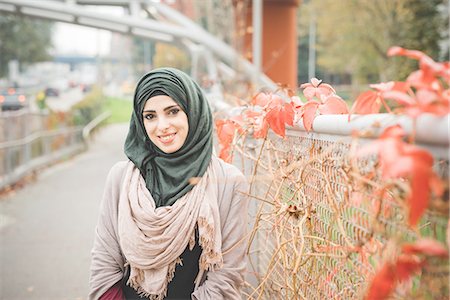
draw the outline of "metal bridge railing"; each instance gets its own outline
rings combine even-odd
[[[91,130],[109,116],[109,113],[104,113],[92,121],[86,126],[70,126],[49,130],[45,128],[45,124],[49,122],[49,115],[41,113],[34,113],[27,111],[18,111],[20,112],[3,113],[0,117],[0,159],[0,190],[18,181],[25,176],[35,171],[44,166],[49,165],[78,153],[86,149],[86,142]]]

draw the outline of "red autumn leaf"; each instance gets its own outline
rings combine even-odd
[[[271,96],[272,95],[261,92],[257,94],[252,98],[252,103],[253,105],[257,105],[263,107],[265,107],[271,100]]]
[[[348,112],[348,108],[346,103],[340,97],[335,95],[330,95],[332,96],[327,97],[325,101],[319,108],[320,114],[347,114]]]
[[[263,111],[256,111],[249,109],[248,109],[244,112],[244,116],[250,127],[253,128],[253,134],[254,138],[265,138],[267,135],[268,129],[269,127],[267,122],[265,119],[265,114],[267,114]]]
[[[301,111],[299,115],[303,118],[303,124],[306,130],[309,131],[312,129],[312,125],[316,115],[331,114],[344,114],[348,113],[348,109],[346,103],[338,95],[332,95],[325,98],[323,96],[324,102],[322,103],[315,100],[311,100],[306,103],[302,106]]]
[[[219,158],[226,162],[231,163],[232,159],[231,150],[231,145],[228,145],[224,147],[221,147],[221,149],[219,153]]]
[[[435,240],[428,238],[423,238],[418,240],[412,244],[406,244],[402,246],[402,252],[408,254],[423,254],[429,256],[448,257],[449,254],[447,248],[439,242]]]
[[[374,89],[378,91],[391,91],[394,86],[394,82],[392,81],[388,82],[384,82],[376,84],[370,84],[369,86]]]
[[[286,103],[285,100],[276,94],[268,94],[260,93],[254,97],[253,103],[263,107],[263,112],[255,112],[247,113],[247,117],[251,118],[253,126],[255,138],[266,138],[269,127],[277,134],[283,137],[285,136],[285,123],[293,127],[294,119],[294,114],[295,114],[292,103]]]
[[[216,122],[217,134],[219,141],[219,143],[224,145],[232,142],[234,136],[235,128],[234,124],[229,120],[217,120]]]
[[[418,60],[422,58],[425,54],[423,52],[416,50],[410,50],[397,46],[393,46],[388,49],[387,54],[389,56],[405,56]]]
[[[266,116],[266,119],[269,125],[269,126],[274,132],[282,137],[285,137],[285,122],[280,111],[280,109],[276,108],[269,111]]]
[[[294,111],[292,106],[289,102],[281,105],[277,105],[273,107],[267,112],[266,116],[266,120],[272,130],[277,134],[285,138],[285,124],[293,126],[294,115]]]
[[[371,283],[366,296],[364,300],[379,300],[386,299],[392,292],[395,287],[396,279],[395,271],[393,266],[389,263],[385,263],[381,268],[375,275]]]
[[[315,97],[319,99],[323,96],[327,97],[328,96],[332,94],[335,94],[335,91],[332,86],[328,84],[322,83],[322,80],[318,80],[317,78],[311,78],[311,83],[307,83],[301,84],[300,88],[304,89],[303,93],[308,100],[309,100]]]
[[[264,119],[263,122],[259,127],[255,128],[254,134],[254,138],[263,138],[263,139],[267,137],[268,129],[269,129],[269,125]]]
[[[369,114],[378,113],[380,110],[382,104],[380,99],[379,97],[379,93],[375,91],[367,91],[360,94],[355,101],[351,109],[351,114],[355,113],[358,114]]]
[[[388,82],[384,82],[376,84],[370,84],[369,86],[374,89],[381,92],[394,91],[402,92],[406,92],[410,90],[410,88],[409,84],[405,82],[394,81],[390,81]]]
[[[429,72],[425,72],[422,70],[418,70],[413,72],[407,77],[406,82],[417,89],[424,89],[437,90],[442,89],[441,85],[439,81],[433,73]]]
[[[415,103],[415,99],[406,93],[401,92],[397,91],[387,91],[383,93],[383,96],[385,99],[389,99],[394,100],[398,103],[405,106],[414,105]]]
[[[434,187],[435,174],[432,169],[433,163],[433,158],[430,153],[416,146],[404,143],[402,139],[405,134],[404,130],[398,125],[386,128],[382,135],[374,142],[360,149],[357,155],[364,155],[370,153],[377,152],[383,178],[406,178],[410,180],[411,190],[406,199],[410,209],[409,214],[409,221],[410,225],[415,226],[429,204],[430,189]],[[435,190],[435,193],[440,192]]]
[[[427,106],[437,102],[438,100],[438,96],[436,92],[430,90],[424,89],[420,89],[416,91],[416,97],[417,103],[418,103],[423,106]]]
[[[450,113],[450,104],[448,100],[441,96],[436,92],[426,89],[418,89],[412,97],[408,94],[396,91],[391,91],[383,93],[384,97],[387,99],[391,99],[395,101],[401,105],[397,110],[402,112],[410,117],[415,118],[424,113],[431,113],[438,116],[443,116]]]
[[[276,93],[280,91],[284,94],[288,95],[290,97],[294,96],[297,93],[291,88],[290,88],[288,84],[285,84],[277,83],[278,87],[275,92]]]
[[[303,111],[302,107],[306,104],[297,96],[293,96],[292,98],[291,96],[291,102],[293,106],[294,110],[294,118],[293,122],[296,123],[298,123],[302,117],[303,115]]]
[[[231,151],[231,145],[233,141],[236,130],[242,134],[244,131],[242,127],[243,122],[241,116],[237,116],[229,119],[225,120],[220,119],[215,122],[217,130],[217,134],[219,142],[221,149],[219,153],[219,158],[223,159],[224,161],[229,162],[232,160]]]
[[[403,100],[403,97],[409,97],[405,102],[408,100],[410,104],[413,101],[406,93],[410,91],[410,87],[408,83],[391,81],[386,83],[371,84],[370,87],[376,90],[374,91],[367,91],[360,94],[355,101],[350,111],[351,113],[362,114],[369,114],[378,113],[382,105],[383,105],[389,113],[390,109],[385,102],[385,99],[393,95],[400,99],[398,100]]]
[[[389,112],[389,108],[385,105],[384,100],[384,93],[394,91],[404,93],[409,90],[409,85],[405,83],[399,82],[390,81],[385,83],[371,84],[370,87],[376,90],[374,91],[367,91],[360,94],[355,101],[351,109],[351,113],[363,114],[367,114],[378,113],[382,105],[384,105]]]
[[[410,167],[410,172],[415,172],[411,176],[411,191],[408,196],[407,201],[409,204],[409,225],[415,226],[418,222],[428,206],[430,195],[429,179],[431,174],[431,166],[419,162]]]
[[[406,49],[399,47],[393,47],[388,50],[388,56],[398,55],[407,57],[418,60],[420,69],[411,73],[406,80],[407,85],[415,89],[403,90],[397,89],[396,92],[387,93],[384,96],[398,102],[401,106],[396,111],[410,116],[414,118],[423,113],[431,113],[440,116],[450,113],[450,103],[448,93],[445,89],[444,85],[448,86],[450,82],[450,62],[446,62],[442,63],[436,62],[430,57],[420,51]]]
[[[391,47],[388,51],[388,56],[405,56],[419,61],[420,70],[413,72],[406,81],[417,88],[425,88],[434,89],[440,85],[436,77],[441,76],[445,80],[449,78],[450,74],[450,70],[447,63],[441,63],[435,62],[432,58],[420,51],[414,50],[410,50],[399,47]]]
[[[405,56],[419,61],[419,65],[422,70],[426,72],[428,70],[438,75],[446,68],[446,64],[436,62],[430,57],[422,52],[417,50],[410,50],[399,47],[392,47],[387,52],[388,56]]]
[[[438,187],[434,181],[437,180],[437,176],[433,171],[433,158],[431,154],[425,150],[418,148],[417,146],[408,144],[401,142],[400,148],[400,152],[395,161],[395,163],[385,169],[386,175],[396,178],[401,177],[410,179],[411,190],[406,200],[410,207],[409,216],[409,221],[410,225],[414,226],[416,225],[428,206],[430,195],[430,190],[433,190],[436,195],[440,195],[442,191],[434,188]],[[386,148],[386,153],[383,155],[388,155]]]
[[[261,113],[260,115],[254,118],[254,138],[266,138],[268,133],[269,125],[265,117],[265,114]]]
[[[237,115],[239,116],[232,116],[230,119],[230,120],[234,125],[236,130],[241,134],[243,134],[245,132],[244,127],[245,127],[245,123],[243,119],[242,115]]]
[[[287,103],[283,105],[282,109],[283,117],[285,121],[285,123],[291,126],[295,125],[294,124],[294,113],[295,115],[294,109],[292,105],[292,103]]]
[[[302,118],[303,116],[303,124],[306,130],[309,131],[312,129],[312,125],[316,115],[316,113],[320,104],[319,102],[312,100],[310,101],[309,101],[302,107],[303,111]]]
[[[420,260],[417,256],[409,255],[404,255],[404,254],[399,256],[396,262],[394,267],[398,281],[406,281],[415,273],[416,273],[421,269],[423,265],[423,261]]]
[[[417,256],[401,254],[395,262],[386,262],[375,275],[369,287],[365,300],[379,300],[388,299],[391,294],[399,282],[406,281],[415,273],[421,270],[424,263]]]
[[[410,225],[415,226],[428,206],[430,193],[429,180],[432,171],[431,170],[432,165],[427,163],[426,162],[421,154],[417,153],[416,155],[396,155],[397,158],[394,163],[388,165],[385,161],[383,168],[383,177],[396,178],[405,177],[410,179],[411,190],[407,196],[406,200],[409,205],[409,221]]]
[[[266,105],[265,110],[270,109],[275,107],[284,105],[286,102],[285,100],[278,95],[276,94],[271,94],[271,97],[269,103]]]
[[[294,107],[294,108],[298,109],[302,107],[305,103],[299,98],[301,97],[296,96],[292,96],[291,99],[292,104]]]
[[[449,83],[450,81],[450,61],[445,61],[447,62],[440,63],[442,64],[444,68],[438,75],[442,77],[445,80],[443,81]]]
[[[446,115],[450,113],[450,102],[441,95],[436,92],[430,90],[424,89],[420,89],[416,91],[416,98],[415,96],[416,101],[415,105],[410,106],[405,108],[405,113],[411,116],[415,116],[417,114],[412,114],[411,111],[412,109],[418,110],[419,114],[424,113],[431,113],[438,116],[442,116]]]

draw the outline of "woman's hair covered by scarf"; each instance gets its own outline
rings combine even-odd
[[[171,205],[178,199],[191,190],[193,186],[189,184],[189,179],[203,176],[210,162],[212,154],[212,137],[213,123],[211,110],[208,102],[203,92],[196,82],[187,74],[177,69],[171,68],[158,68],[147,73],[138,81],[135,91],[133,112],[131,118],[129,131],[125,143],[125,154],[139,169],[154,200],[157,207]],[[145,129],[142,115],[144,106],[147,100],[156,95],[167,95],[177,102],[188,117],[189,131],[185,142],[179,150],[173,153],[165,153],[155,146],[150,140]]]

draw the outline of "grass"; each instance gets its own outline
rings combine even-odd
[[[107,122],[108,124],[119,123],[129,122],[130,120],[132,109],[132,101],[126,99],[114,97],[106,97],[104,105],[104,109],[111,112],[111,117],[108,118]]]

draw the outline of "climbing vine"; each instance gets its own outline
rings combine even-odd
[[[421,298],[425,299],[448,298],[448,233],[448,179],[445,174],[448,169],[448,159],[435,159],[429,151],[415,144],[415,131],[409,134],[398,124],[386,127],[378,137],[370,143],[362,143],[369,129],[353,133],[351,140],[327,141],[314,136],[314,120],[318,115],[348,114],[349,122],[360,115],[378,113],[383,107],[389,114],[406,115],[414,121],[424,113],[443,118],[450,113],[450,62],[436,62],[420,51],[393,47],[388,50],[388,56],[402,55],[417,60],[419,68],[403,82],[387,82],[370,85],[371,89],[359,95],[350,109],[342,98],[337,95],[333,87],[315,78],[300,86],[305,102],[291,90],[281,89],[273,93],[258,93],[251,98],[248,106],[239,108],[239,113],[226,119],[215,120],[220,148],[219,156],[226,161],[236,161],[237,157],[253,162],[250,183],[249,197],[260,204],[253,218],[254,227],[249,239],[249,254],[255,280],[248,288],[247,298],[307,299],[329,297],[335,299],[402,299]],[[309,134],[286,138],[286,126],[302,126]],[[271,136],[269,129],[278,137]],[[257,256],[259,265],[253,261]]]

